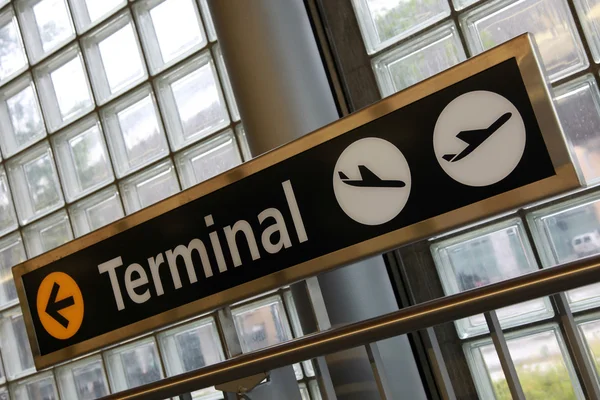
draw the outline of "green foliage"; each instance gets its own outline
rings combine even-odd
[[[438,0],[414,0],[404,1],[400,0],[396,6],[388,10],[385,14],[375,16],[375,22],[378,34],[382,41],[390,38],[410,28],[431,17],[433,13],[437,11],[437,7]]]
[[[533,368],[527,368],[517,367],[517,371],[525,396],[529,400],[575,400],[576,396],[566,367],[561,363],[556,363],[550,367],[543,369],[537,366]],[[493,382],[495,395],[497,400],[511,400],[512,397],[505,379]]]

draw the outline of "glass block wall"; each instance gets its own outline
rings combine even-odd
[[[240,118],[205,0],[0,0],[0,399],[38,400],[71,399],[89,400],[205,366],[226,359],[222,330],[217,315],[207,315],[42,372],[35,372],[10,267],[88,233],[216,175],[250,158]],[[239,338],[246,352],[302,335],[287,288],[231,308]],[[303,399],[320,399],[311,361],[294,366]],[[209,388],[194,392],[193,399],[222,399],[221,393]]]
[[[553,85],[555,105],[574,161],[585,187],[568,197],[530,206],[524,214],[512,215],[431,242],[431,251],[444,292],[449,295],[588,256],[600,254],[600,160],[600,93],[598,89],[600,53],[600,0],[426,0],[353,0],[353,5],[382,98],[395,93],[520,34],[530,32],[534,35],[548,76]],[[550,298],[542,298],[497,310],[517,372],[527,398],[562,399],[584,399],[558,320],[557,311]],[[454,323],[479,396],[483,399],[510,399],[511,395],[483,315],[475,315]],[[567,292],[566,296],[590,358],[600,380],[600,283]]]

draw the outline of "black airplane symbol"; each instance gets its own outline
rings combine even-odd
[[[508,112],[501,116],[486,129],[470,130],[460,132],[455,136],[468,144],[468,145],[460,154],[447,154],[442,157],[449,162],[457,162],[469,155],[511,118],[512,113]]]
[[[368,168],[364,165],[358,165],[359,172],[362,179],[352,180],[347,177],[343,172],[339,171],[338,172],[340,179],[346,184],[357,187],[386,188],[400,188],[406,186],[404,182],[400,180],[383,180],[380,178]]]

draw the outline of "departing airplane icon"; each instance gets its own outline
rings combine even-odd
[[[469,155],[511,118],[512,113],[508,112],[501,116],[493,123],[489,127],[484,129],[461,131],[455,136],[469,145],[459,154],[445,154],[442,158],[449,162],[457,162]]]
[[[383,180],[380,178],[368,168],[364,165],[358,165],[358,167],[361,178],[357,180],[353,180],[349,179],[347,175],[340,171],[338,171],[339,176],[342,181],[343,182],[348,185],[358,187],[383,188],[401,188],[406,186],[405,182],[398,180]]]

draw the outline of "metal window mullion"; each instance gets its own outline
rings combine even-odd
[[[525,400],[525,396],[512,359],[509,351],[508,346],[498,319],[496,312],[493,310],[484,314],[491,336],[497,354],[508,386],[513,399],[521,400]]]
[[[364,345],[377,387],[379,395],[381,400],[392,400],[393,398],[392,394],[390,390],[384,370],[383,365],[383,360],[380,353],[376,343],[369,343]]]

